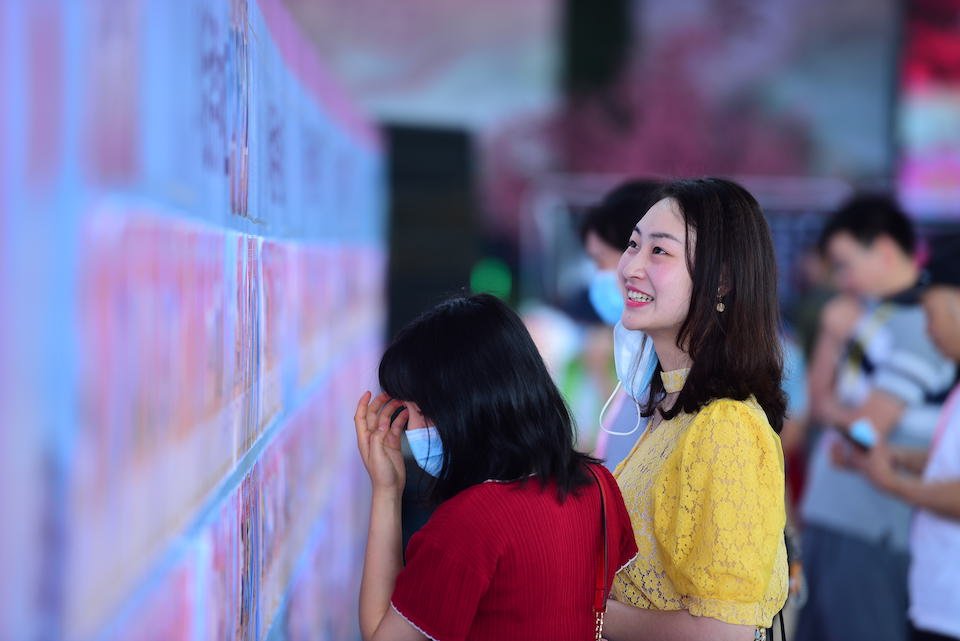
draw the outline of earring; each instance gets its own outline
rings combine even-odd
[[[723,301],[723,297],[718,291],[717,298],[716,311],[719,313],[723,313],[725,309],[725,305]]]

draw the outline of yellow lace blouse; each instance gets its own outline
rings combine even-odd
[[[637,557],[617,574],[612,593],[617,600],[641,608],[671,611],[684,609],[696,616],[705,616],[734,624],[768,627],[786,600],[788,583],[784,528],[785,522],[783,454],[779,440],[753,397],[743,402],[724,399],[711,402],[695,414],[681,414],[644,433],[626,458],[615,471],[632,523],[639,551]]]

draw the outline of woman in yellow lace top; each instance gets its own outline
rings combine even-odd
[[[626,330],[642,330],[653,343],[657,360],[642,413],[650,419],[643,435],[615,472],[634,528],[639,554],[617,574],[603,635],[611,641],[693,639],[728,640],[761,639],[786,600],[788,581],[783,531],[785,522],[783,457],[778,436],[786,407],[780,386],[782,363],[777,327],[776,269],[770,233],[755,199],[739,185],[721,179],[679,180],[665,188],[662,199],[641,216],[618,267],[627,302],[621,321]]]

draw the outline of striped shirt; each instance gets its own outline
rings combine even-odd
[[[904,402],[904,410],[888,439],[893,443],[913,447],[926,447],[931,440],[941,406],[956,376],[955,365],[938,352],[927,335],[925,316],[915,292],[911,292],[875,305],[864,314],[847,346],[837,373],[836,394],[843,403],[854,407],[862,405],[875,389],[884,392]],[[830,446],[839,436],[828,429],[817,445],[812,456],[808,484],[801,507],[802,516],[806,522],[835,530],[871,542],[886,541],[895,548],[906,550],[909,544],[910,510],[908,505],[876,489],[860,474],[835,467],[830,460]]]

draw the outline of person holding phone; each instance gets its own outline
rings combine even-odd
[[[905,641],[907,625],[907,579],[910,508],[906,503],[879,490],[846,465],[855,448],[843,439],[892,443],[899,446],[926,447],[932,436],[932,418],[937,414],[954,378],[955,365],[938,352],[925,331],[926,318],[920,303],[920,272],[915,255],[916,239],[911,221],[893,199],[880,195],[860,195],[849,200],[826,221],[818,246],[830,265],[839,294],[824,307],[820,329],[809,372],[811,417],[825,429],[811,456],[805,493],[801,504],[803,557],[809,597],[799,616],[796,634],[798,641]]]
[[[937,421],[931,448],[918,450],[899,447],[880,440],[865,454],[857,455],[857,465],[878,489],[896,497],[915,508],[910,536],[909,609],[912,641],[960,641],[960,383],[952,390]],[[940,351],[955,362],[960,363],[960,239],[953,239],[928,266],[926,286],[921,297],[928,321],[928,333]]]

